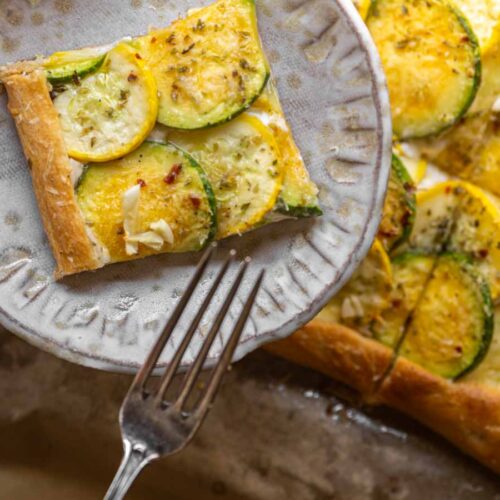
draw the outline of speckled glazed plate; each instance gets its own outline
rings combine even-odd
[[[260,30],[287,116],[310,172],[320,188],[320,201],[325,214],[322,218],[280,222],[223,242],[219,254],[232,247],[242,256],[249,255],[253,260],[246,285],[229,316],[237,314],[253,280],[263,266],[267,269],[265,281],[237,352],[238,359],[262,343],[288,335],[314,316],[348,278],[369,249],[378,225],[390,166],[391,130],[388,98],[379,59],[368,32],[350,0],[257,0]],[[119,265],[53,282],[53,260],[38,214],[27,167],[3,95],[0,99],[0,308],[0,321],[9,329],[43,349],[74,362],[103,369],[131,371],[141,363],[189,279],[199,255],[165,255]],[[0,0],[0,64],[62,49],[112,42],[120,37],[145,33],[150,26],[165,26],[188,9],[208,4],[211,0]],[[209,354],[213,360],[229,330],[229,319]],[[175,335],[164,354],[163,362],[168,360],[180,337]],[[196,335],[200,344],[210,316]],[[194,353],[188,352],[183,363],[189,365]],[[208,274],[216,272],[217,260]],[[209,278],[201,288],[208,288]]]

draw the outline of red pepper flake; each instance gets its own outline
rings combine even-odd
[[[140,54],[138,53],[135,54],[136,59],[141,60],[142,60],[142,58]]]
[[[406,192],[411,193],[415,192],[416,190],[414,184],[407,182],[404,183],[404,188]]]
[[[189,198],[194,208],[197,209],[200,207],[201,203],[201,199],[198,197],[190,193]]]
[[[397,230],[395,229],[391,229],[393,230],[379,230],[379,234],[383,237],[392,237],[397,235]]]
[[[169,185],[174,183],[180,173],[182,169],[182,164],[174,164],[171,169],[168,175],[164,178],[164,182]]]
[[[464,353],[463,352],[463,350],[461,346],[456,346],[455,349],[456,352],[460,354]]]
[[[452,189],[452,187],[450,186],[446,186],[445,190],[445,194],[450,194],[450,193]]]
[[[156,43],[157,39],[156,37],[152,37],[150,42],[153,44]]]
[[[137,179],[137,184],[140,185],[141,188],[143,188],[147,186],[146,182],[142,179],[138,178],[140,179]]]
[[[408,211],[404,213],[401,218],[401,223],[403,226],[407,226],[413,214],[410,212]]]
[[[480,249],[478,252],[480,258],[484,258],[488,257],[489,253],[488,249]]]
[[[127,80],[130,82],[133,82],[137,80],[138,78],[138,76],[133,72],[131,72],[128,76]]]
[[[74,73],[72,75],[72,79],[73,83],[77,86],[79,86],[81,85],[81,81],[79,76],[77,72],[75,70]]]

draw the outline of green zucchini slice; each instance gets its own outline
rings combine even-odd
[[[378,236],[387,251],[391,251],[408,239],[411,233],[416,213],[415,185],[401,160],[393,154],[391,170],[386,198],[381,223],[379,227]]]
[[[279,100],[278,92],[271,79],[262,94],[248,111],[258,117],[272,129],[281,157],[280,161],[284,174],[283,185],[277,205],[276,210],[285,216],[294,217],[306,217],[323,215],[319,204],[317,187],[310,177],[300,152],[294,141],[291,129],[287,122]]]
[[[68,83],[78,83],[80,79],[96,71],[101,67],[105,60],[106,56],[102,49],[96,48],[89,48],[71,51],[54,53],[44,61],[44,66],[48,80],[53,86],[62,85]]]
[[[448,251],[465,253],[475,261],[479,271],[488,283],[494,300],[497,301],[500,297],[500,205],[497,199],[490,196],[478,187],[463,182],[463,191],[460,204],[454,223],[454,227],[446,247]]]
[[[411,360],[433,373],[446,378],[455,379],[473,369],[484,357],[490,344],[493,332],[493,307],[488,285],[484,279],[477,273],[467,257],[460,254],[443,254],[439,258],[422,296],[412,314],[399,351],[399,355]]]
[[[374,0],[367,23],[381,56],[387,79],[393,116],[393,128],[396,135],[403,139],[422,137],[436,133],[449,127],[467,112],[477,92],[481,77],[481,63],[479,46],[475,35],[463,15],[447,0]]]
[[[121,159],[106,163],[89,164],[80,179],[76,191],[77,199],[87,225],[95,237],[108,250],[112,263],[164,252],[184,252],[200,250],[216,235],[216,208],[214,196],[209,181],[198,163],[186,153],[171,144],[146,142],[138,149]]]
[[[371,329],[375,339],[393,348],[397,346],[404,333],[408,319],[416,306],[435,265],[436,256],[415,252],[405,252],[392,260],[393,282],[392,290],[388,301],[389,305],[372,324]]]
[[[167,139],[187,151],[202,165],[214,189],[218,212],[218,229],[217,238],[221,239],[236,234],[240,234],[264,222],[265,218],[274,208],[282,187],[283,175],[280,165],[278,149],[271,130],[255,117],[245,113],[236,119],[219,127],[196,131],[181,131],[171,130],[167,132]]]
[[[136,39],[133,43],[154,74],[160,95],[159,122],[170,127],[184,129],[198,129],[228,121],[249,107],[260,94],[264,88],[269,76],[269,67],[261,46],[258,30],[255,4],[253,0],[219,0],[207,7],[196,10],[186,18],[176,21],[166,29],[151,32],[148,36]]]

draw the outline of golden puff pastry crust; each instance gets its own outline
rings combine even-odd
[[[319,371],[357,389],[369,404],[386,404],[407,414],[444,436],[462,450],[496,472],[500,474],[500,392],[492,388],[469,382],[453,382],[432,374],[419,366],[403,358],[398,358],[392,367],[393,350],[344,326],[317,320],[313,320],[290,337],[268,345],[268,350],[295,362]]]
[[[57,265],[55,276],[59,279],[67,275],[102,267],[96,245],[90,237],[76,200],[71,175],[72,170],[61,131],[58,116],[50,97],[49,86],[43,69],[35,62],[25,62],[11,65],[0,69],[0,80],[5,87],[8,97],[8,108],[15,122],[25,155],[31,170],[33,185],[42,219]]]

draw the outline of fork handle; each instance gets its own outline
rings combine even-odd
[[[123,440],[124,450],[124,455],[119,468],[103,500],[122,500],[137,476],[147,464],[156,459],[158,455],[150,453],[145,446],[138,444],[132,444],[128,439]]]

